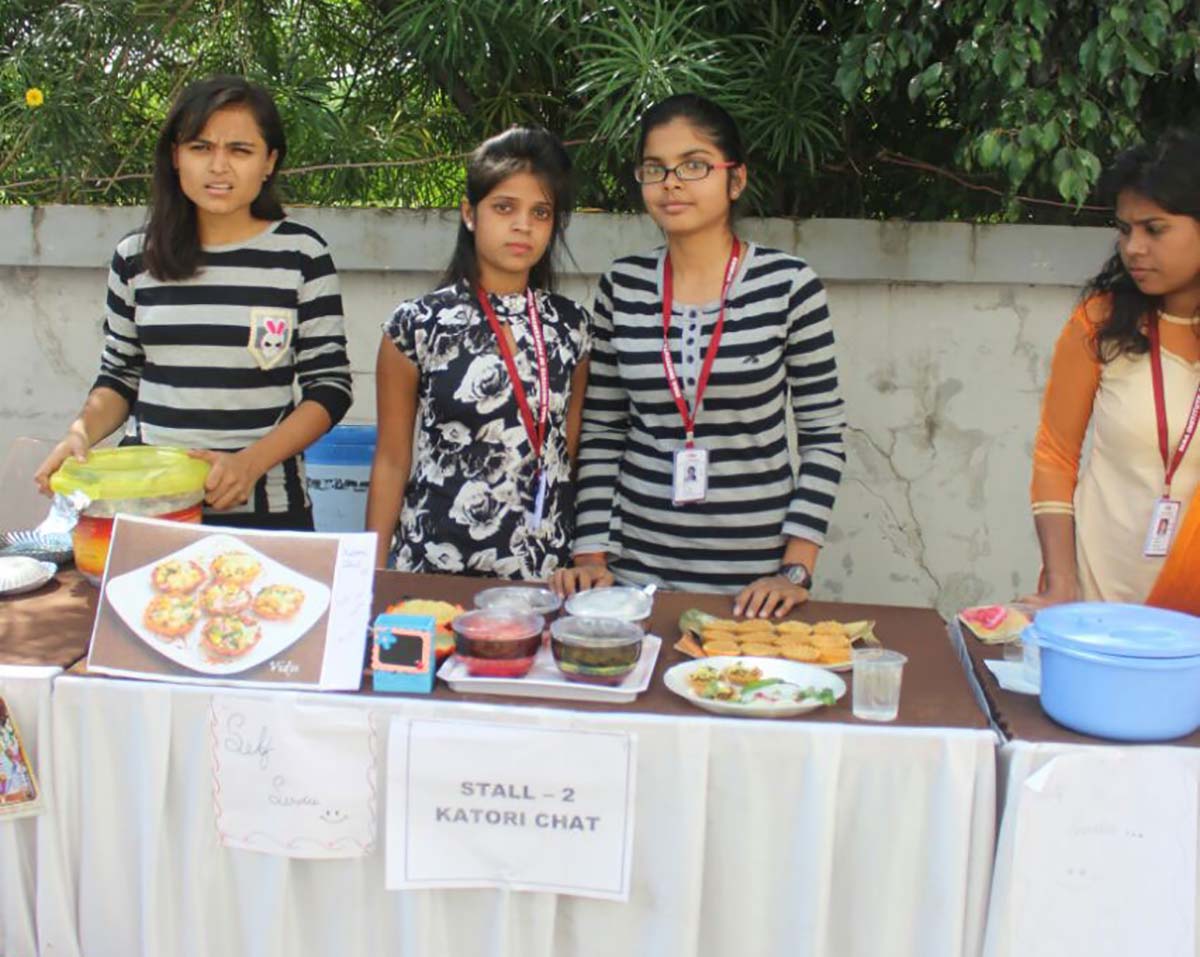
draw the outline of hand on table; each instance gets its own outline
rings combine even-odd
[[[550,587],[561,597],[568,597],[579,592],[595,588],[612,586],[616,580],[605,564],[581,564],[555,571],[550,580]]]
[[[741,591],[734,600],[733,612],[735,616],[756,617],[782,617],[794,608],[809,601],[809,590],[793,583],[787,578],[781,575],[761,578],[753,582]]]
[[[48,481],[52,475],[69,457],[81,462],[85,461],[90,447],[86,437],[80,433],[72,430],[58,443],[38,468],[34,476],[34,481],[41,493],[48,496],[53,495]]]
[[[205,483],[205,501],[213,510],[226,510],[245,503],[253,492],[255,485],[262,473],[253,466],[245,452],[230,453],[206,450],[190,450],[189,456],[209,462],[212,467]]]

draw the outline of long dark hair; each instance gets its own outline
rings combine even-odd
[[[638,162],[642,161],[648,136],[653,130],[679,119],[684,120],[701,131],[727,160],[741,165],[746,162],[745,152],[739,129],[733,116],[719,104],[703,96],[693,93],[683,93],[673,95],[653,105],[641,117],[637,152]],[[731,219],[735,216],[738,208],[736,200],[731,200]]]
[[[572,164],[568,154],[558,137],[542,127],[514,127],[485,141],[472,154],[467,164],[466,200],[474,209],[508,177],[524,172],[532,174],[540,180],[553,202],[553,225],[550,240],[543,255],[530,271],[529,282],[531,287],[552,290],[556,287],[555,258],[570,219],[573,203]],[[474,233],[460,220],[454,251],[440,283],[444,286],[465,281],[473,290],[479,287],[479,270]]]
[[[198,234],[195,205],[183,193],[173,161],[173,148],[196,138],[215,111],[234,104],[246,105],[254,116],[268,150],[277,153],[274,168],[250,207],[251,215],[260,220],[280,220],[285,215],[275,189],[277,175],[282,166],[287,150],[283,124],[273,98],[266,89],[239,76],[217,75],[188,85],[179,95],[165,121],[156,144],[151,200],[145,231],[143,258],[147,270],[158,280],[186,279],[196,274],[202,262],[202,250]]]
[[[1098,191],[1106,203],[1115,206],[1119,193],[1129,190],[1152,201],[1168,213],[1200,219],[1200,137],[1185,130],[1171,130],[1155,144],[1143,144],[1120,153],[1101,177]],[[1111,308],[1098,327],[1094,339],[1094,347],[1099,360],[1106,363],[1122,355],[1139,355],[1148,351],[1149,343],[1142,329],[1142,321],[1162,309],[1161,298],[1143,293],[1126,270],[1118,250],[1085,287],[1084,299],[1102,293],[1111,299]]]

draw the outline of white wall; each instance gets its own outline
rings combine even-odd
[[[1050,350],[1082,283],[1108,253],[1112,236],[1098,229],[825,221],[749,220],[739,227],[745,235],[808,258],[828,286],[851,428],[848,466],[831,537],[817,574],[817,596],[852,601],[936,606],[945,613],[969,603],[1010,597],[1033,587],[1039,561],[1028,506],[1030,450]],[[60,207],[0,208],[0,451],[19,435],[57,437],[76,411],[97,371],[106,265],[116,240],[141,222],[140,210]],[[454,214],[446,212],[301,209],[294,214],[326,235],[342,275],[356,394],[347,422],[374,421],[373,367],[380,325],[396,301],[431,288],[453,242]],[[576,262],[568,264],[564,292],[589,301],[597,274],[617,255],[655,244],[657,234],[645,217],[579,213],[568,237]]]

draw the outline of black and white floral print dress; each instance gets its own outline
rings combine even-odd
[[[533,508],[537,465],[496,339],[474,294],[464,282],[401,303],[384,327],[386,335],[421,371],[413,468],[388,564],[401,571],[448,573],[540,580],[569,565],[574,531],[574,494],[565,436],[572,375],[591,350],[590,318],[584,309],[565,297],[541,291],[534,292],[546,343],[551,400],[543,458],[547,484],[543,518],[535,531],[526,518]],[[536,353],[524,293],[490,297],[497,316],[510,327],[516,344],[514,359],[537,422],[539,406]]]

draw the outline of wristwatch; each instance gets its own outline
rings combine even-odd
[[[780,566],[779,574],[789,580],[792,584],[805,589],[812,589],[812,575],[808,568],[802,563],[785,563]]]

